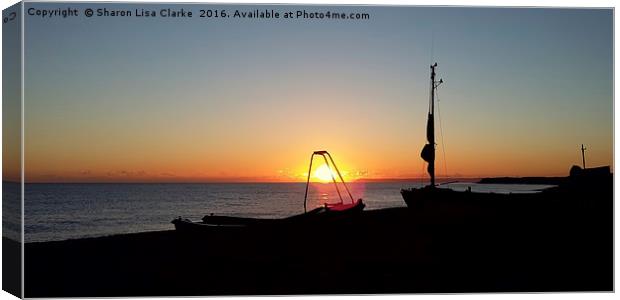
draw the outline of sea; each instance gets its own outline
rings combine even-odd
[[[174,226],[170,221],[179,216],[198,221],[206,214],[261,218],[280,218],[304,213],[303,207],[306,183],[189,183],[185,184],[173,183],[164,184],[154,183],[105,183],[51,184],[33,183],[24,185],[25,194],[24,211],[24,242],[53,241],[152,231],[173,230]],[[341,184],[336,188],[333,184],[323,183],[311,183],[308,189],[308,210],[320,206],[324,203],[336,203],[342,201],[346,203],[351,201],[349,194],[355,199],[362,198],[367,210],[406,206],[400,194],[401,188],[421,187],[426,183],[419,182],[373,182],[367,183],[357,182],[346,184],[349,191]],[[544,185],[482,184],[460,182],[443,185],[458,190],[464,190],[471,187],[472,191],[503,193],[532,193],[548,187]],[[5,226],[5,230],[19,230],[19,226]],[[11,232],[15,236],[19,232]]]

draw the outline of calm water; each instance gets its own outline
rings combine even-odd
[[[268,218],[289,216],[303,212],[304,183],[213,183],[209,184],[25,184],[25,242],[59,240],[148,231],[169,230],[174,228],[170,221],[178,215],[199,221],[205,214],[212,213],[222,215]],[[405,206],[400,194],[400,188],[419,187],[421,183],[397,182],[399,183],[350,183],[349,187],[354,198],[363,198],[367,209]],[[529,192],[546,187],[539,185],[488,185],[465,183],[454,183],[446,186],[459,190],[464,190],[469,186],[475,191],[507,193],[512,192]],[[316,183],[310,186],[308,209],[316,207],[325,202],[337,202],[339,198],[333,185]]]

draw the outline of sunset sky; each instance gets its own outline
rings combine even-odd
[[[364,178],[413,178],[427,175],[419,152],[425,142],[425,127],[429,93],[429,63],[438,61],[438,76],[446,81],[439,89],[442,140],[437,118],[437,173],[439,177],[526,176],[564,176],[572,164],[581,164],[580,144],[585,144],[588,166],[613,165],[613,77],[612,10],[483,8],[362,7],[207,6],[193,6],[196,15],[200,8],[236,10],[275,9],[282,11],[313,10],[369,13],[371,20],[292,20],[121,18],[27,18],[25,24],[25,150],[26,182],[134,181],[304,181],[309,160],[313,150],[329,150],[348,180]],[[104,5],[109,8],[180,7],[159,5]],[[59,4],[27,3],[25,7],[58,8]],[[71,3],[72,7],[84,9],[88,6]],[[87,4],[94,9],[104,4]]]

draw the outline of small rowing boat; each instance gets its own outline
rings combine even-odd
[[[183,231],[236,230],[242,228],[253,227],[276,226],[285,225],[292,226],[337,219],[345,218],[352,215],[358,214],[364,209],[365,205],[361,199],[354,200],[354,199],[344,179],[336,165],[332,157],[327,151],[322,150],[320,151],[314,151],[311,157],[306,186],[304,200],[304,213],[284,218],[247,218],[226,216],[208,215],[204,216],[201,221],[197,222],[192,221],[186,218],[179,217],[171,221],[177,231]],[[336,189],[340,201],[333,203],[324,203],[320,206],[309,211],[307,209],[308,192],[310,183],[310,175],[312,171],[312,167],[315,156],[321,156],[329,170],[330,178]],[[350,203],[344,201],[343,197],[343,193],[340,189],[336,174],[350,199]],[[335,170],[335,173],[331,170],[332,166]]]

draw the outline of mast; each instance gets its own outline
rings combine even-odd
[[[431,87],[430,91],[429,108],[427,124],[427,139],[428,143],[422,148],[421,156],[424,160],[428,162],[428,166],[427,170],[430,176],[431,181],[430,186],[435,188],[435,144],[434,121],[434,113],[435,91],[440,84],[444,82],[441,78],[439,82],[435,81],[436,71],[437,63],[430,66],[431,70],[430,87]]]
[[[430,101],[431,106],[428,118],[429,127],[433,129],[430,131],[428,143],[432,146],[432,153],[433,151],[432,159],[429,163],[428,170],[431,177],[431,186],[434,187],[435,185],[435,146],[434,123],[434,108],[435,82],[435,74],[436,76],[435,68],[437,67],[437,63],[431,65],[431,97]]]

